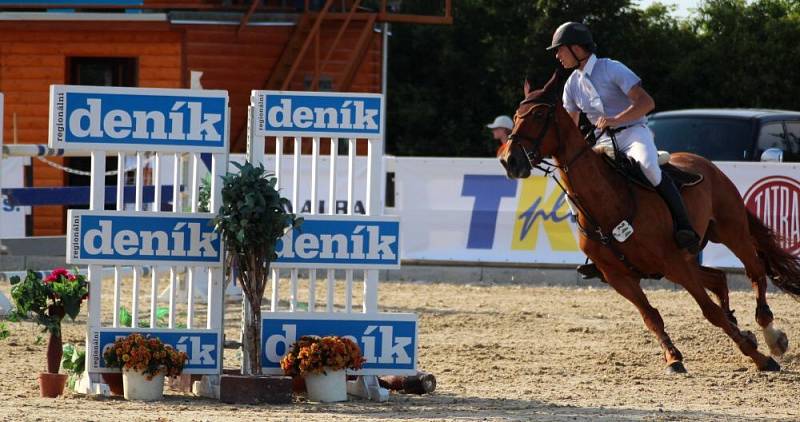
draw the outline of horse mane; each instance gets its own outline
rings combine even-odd
[[[520,106],[530,104],[545,104],[553,106],[560,103],[565,82],[570,73],[570,71],[560,67],[555,70],[553,74],[546,84],[540,89],[532,91],[520,104]]]

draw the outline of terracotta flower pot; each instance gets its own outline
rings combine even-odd
[[[108,385],[110,390],[113,395],[120,396],[124,396],[123,378],[121,373],[102,373],[101,376],[104,382]]]
[[[40,393],[42,397],[54,398],[62,395],[68,377],[66,374],[50,373],[43,372],[39,374]]]

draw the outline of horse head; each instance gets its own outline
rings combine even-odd
[[[533,168],[541,162],[543,158],[551,156],[558,150],[560,142],[558,124],[555,117],[559,113],[565,113],[560,104],[560,98],[565,78],[564,70],[558,69],[543,88],[529,93],[519,106],[514,115],[514,126],[508,140],[498,151],[497,155],[509,178],[525,178],[529,177]]]

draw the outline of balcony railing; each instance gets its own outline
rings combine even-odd
[[[255,13],[319,13],[326,4],[325,0],[166,0],[25,0],[18,1],[0,0],[0,11],[108,12],[161,13],[172,11],[236,11],[251,15]],[[452,0],[373,0],[359,2],[358,12],[377,13],[376,22],[387,22],[431,24],[452,24]],[[336,0],[328,11],[328,16],[335,17],[339,14],[345,16],[351,11],[356,0]]]

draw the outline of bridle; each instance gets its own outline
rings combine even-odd
[[[587,144],[573,157],[565,162],[566,164],[561,165],[548,161],[542,157],[541,150],[541,144],[549,129],[551,124],[555,124],[556,137],[559,152],[563,149],[564,145],[561,141],[561,133],[556,116],[556,104],[540,103],[534,105],[522,114],[515,114],[515,118],[524,119],[531,115],[537,109],[543,107],[547,107],[547,111],[544,123],[538,134],[534,137],[527,136],[517,132],[517,126],[508,137],[511,148],[516,143],[521,148],[527,159],[531,169],[538,169],[542,171],[547,175],[553,172],[553,169],[559,169],[568,174],[570,166],[580,158],[590,148]],[[530,142],[532,150],[530,152],[520,140]],[[524,100],[521,105],[527,104],[533,102],[530,100]]]

